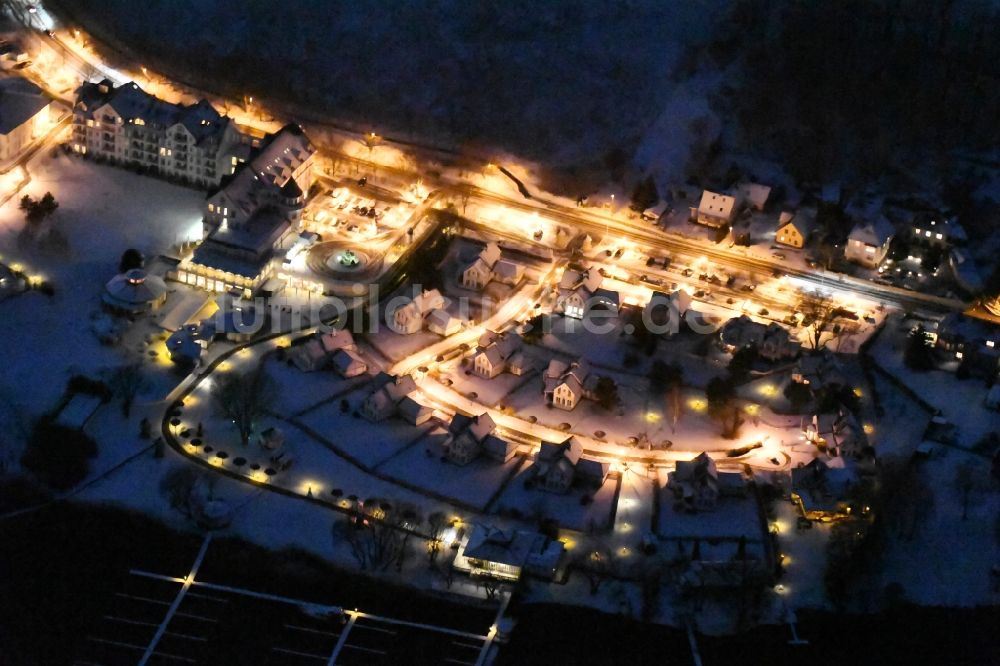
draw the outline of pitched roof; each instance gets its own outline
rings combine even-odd
[[[697,210],[701,213],[716,217],[723,217],[728,219],[732,217],[736,203],[736,198],[730,195],[713,192],[708,190],[704,190]]]
[[[0,80],[0,134],[6,135],[32,118],[43,108],[48,105],[51,101],[39,87],[26,79],[14,76]]]
[[[886,243],[894,234],[894,229],[885,217],[881,215],[870,220],[856,224],[849,235],[849,240],[854,241],[858,241],[866,245],[880,247]]]

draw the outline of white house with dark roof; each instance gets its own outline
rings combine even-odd
[[[709,511],[715,508],[720,496],[744,496],[747,491],[748,478],[741,472],[719,472],[715,462],[708,454],[703,452],[691,460],[676,462],[674,471],[669,474],[667,487],[672,493],[676,502],[686,509],[692,511]]]
[[[566,493],[575,482],[598,488],[604,484],[611,466],[605,462],[584,458],[582,444],[573,436],[561,442],[543,441],[536,456],[535,467],[535,479],[544,490],[559,493]]]
[[[7,163],[20,155],[23,150],[48,129],[51,104],[52,100],[37,86],[26,79],[16,76],[0,79],[0,163]]]
[[[603,277],[597,269],[589,268],[581,271],[566,269],[561,277],[557,296],[556,311],[570,317],[581,319],[585,317],[595,308],[603,308],[617,313],[620,304],[618,293],[613,291],[601,288]]]
[[[583,358],[568,364],[557,359],[552,359],[543,377],[544,387],[544,395],[547,403],[566,411],[572,411],[581,400],[585,398],[592,399],[599,379],[598,375],[591,373],[589,363]]]
[[[692,208],[692,219],[700,224],[716,228],[730,225],[736,217],[739,211],[740,203],[736,195],[718,193],[708,190],[704,190],[698,208]]]
[[[396,332],[404,334],[412,334],[421,331],[425,324],[425,319],[432,311],[444,308],[445,304],[444,298],[437,289],[423,291],[408,302],[397,308],[393,313],[393,325]]]
[[[510,285],[516,285],[523,275],[524,267],[518,263],[503,259],[501,250],[495,242],[489,242],[475,259],[462,270],[461,277],[462,286],[470,289],[483,290],[490,282],[495,281]]]
[[[519,376],[528,371],[531,367],[530,360],[523,354],[523,341],[520,335],[513,331],[500,334],[488,330],[480,337],[477,349],[472,358],[471,363],[474,374],[484,378],[491,379],[506,371]]]
[[[252,139],[242,133],[230,119],[220,114],[205,99],[190,105],[168,103],[148,94],[132,81],[117,87],[106,79],[98,83],[84,83],[78,90],[74,109],[72,147],[75,152],[119,164],[140,166],[160,175],[181,179],[196,185],[208,187],[217,185],[222,177],[230,174],[249,157]]]
[[[448,436],[444,445],[445,457],[449,460],[461,465],[467,464],[479,456],[483,451],[488,439],[492,438],[501,439],[495,436],[496,425],[489,413],[485,412],[476,416],[457,414],[453,417],[448,429]],[[489,447],[495,456],[499,451],[505,456],[508,449],[506,444],[499,446],[495,443],[490,443]]]
[[[396,414],[399,403],[406,397],[410,396],[416,389],[416,384],[412,377],[408,375],[394,377],[383,373],[376,380],[377,389],[367,396],[362,403],[360,411],[363,416],[370,421],[376,422],[384,420]]]
[[[845,256],[847,260],[869,268],[877,268],[887,254],[894,234],[894,228],[884,216],[878,216],[872,220],[856,224],[850,233],[845,248]]]
[[[749,208],[759,211],[763,211],[767,203],[771,191],[771,187],[766,185],[750,182],[740,184],[737,188],[739,200],[744,202]]]

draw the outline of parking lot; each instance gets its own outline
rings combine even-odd
[[[345,666],[391,664],[477,664],[488,636],[439,626],[373,616],[352,609],[341,612],[338,608],[197,581],[185,586],[184,579],[133,572],[107,605],[107,610],[86,639],[74,664],[111,666],[139,664],[205,664],[242,663],[295,665],[335,664]]]

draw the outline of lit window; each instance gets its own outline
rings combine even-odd
[[[223,214],[227,216],[228,214],[228,207],[224,207],[223,210]]]
[[[166,155],[168,154],[166,148],[161,146],[159,149],[159,153],[161,156]]]
[[[943,234],[939,233],[936,234],[936,239],[938,240],[942,240],[943,238]]]
[[[93,119],[87,119],[86,124],[87,127],[94,127],[94,123]]]
[[[136,118],[134,121],[135,126],[136,125],[143,126],[145,125],[144,119],[140,118]]]
[[[238,160],[237,157],[233,156],[231,159],[231,162],[234,166],[238,164]]]
[[[210,203],[209,202],[208,207],[209,212],[214,212],[214,204]]]
[[[995,347],[995,343],[993,340],[990,340],[986,341],[986,346],[989,348],[993,348]]]
[[[931,235],[931,230],[930,232],[929,230],[925,232],[925,236],[929,238],[932,234]]]
[[[875,248],[871,246],[866,246],[866,248],[865,249],[868,254],[874,254],[875,252]]]
[[[915,231],[916,235],[920,235],[922,233],[921,229],[917,228]]]
[[[956,359],[961,360],[963,357],[963,353],[959,351],[960,352],[956,352],[956,356],[955,354]]]

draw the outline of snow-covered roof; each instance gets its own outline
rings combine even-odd
[[[763,209],[769,197],[771,191],[771,187],[766,185],[751,182],[740,184],[738,189],[742,199],[754,208],[759,209]]]
[[[354,347],[354,342],[352,333],[345,328],[341,328],[325,333],[319,337],[319,341],[325,351],[331,353],[337,350]]]
[[[367,364],[354,348],[341,348],[336,351],[331,358],[331,363],[336,370],[343,375],[348,376],[355,374],[359,374],[367,370]]]
[[[111,306],[127,309],[143,308],[164,298],[167,290],[165,282],[159,277],[147,274],[143,269],[132,269],[125,273],[119,274],[112,278],[105,286],[104,301]]]
[[[737,204],[735,196],[713,192],[709,190],[704,190],[698,208],[699,213],[714,217],[731,219]]]
[[[560,281],[559,290],[577,290],[579,289],[591,294],[598,289],[603,281],[603,277],[598,270],[591,268],[581,271],[570,269],[565,270]]]
[[[812,216],[803,214],[800,212],[784,211],[780,214],[776,231],[780,232],[782,228],[791,225],[805,238],[815,229],[815,221]]]
[[[545,551],[547,539],[543,535],[525,531],[504,531],[494,527],[475,524],[464,549],[464,556],[467,558],[509,565],[514,567],[523,568],[533,554],[541,554]]]
[[[0,79],[0,134],[6,135],[32,118],[51,102],[40,88],[26,79],[16,76]]]
[[[400,416],[409,422],[414,424],[418,424],[426,421],[429,417],[433,410],[429,407],[422,405],[411,397],[407,396],[398,404],[398,408]]]
[[[884,216],[881,215],[864,222],[857,223],[849,234],[848,241],[858,241],[868,246],[881,247],[892,238],[895,232],[894,228]]]

